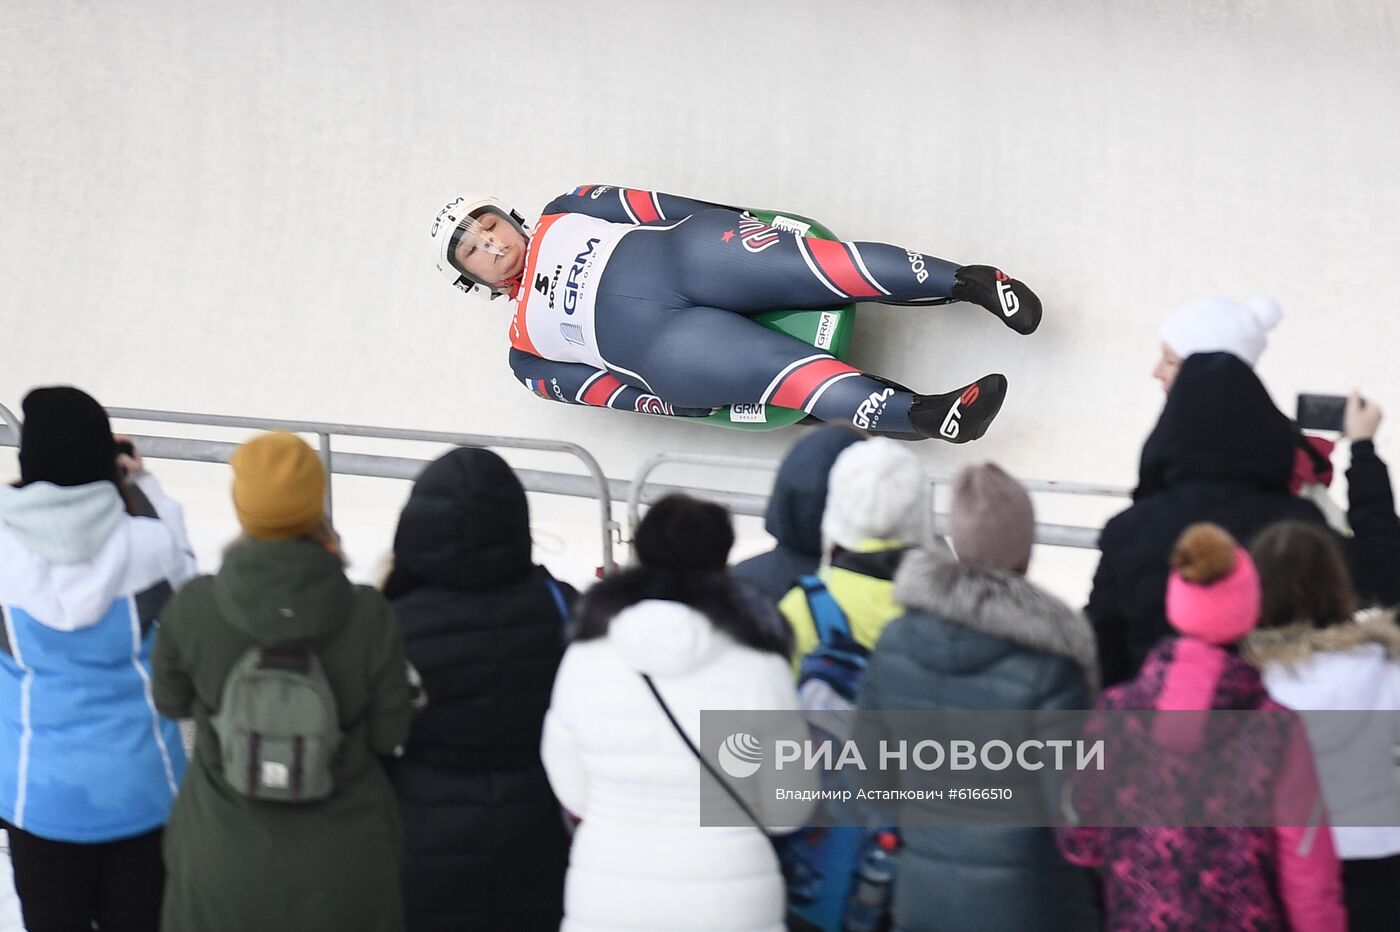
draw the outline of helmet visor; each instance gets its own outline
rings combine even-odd
[[[502,290],[519,279],[523,269],[528,240],[519,223],[498,207],[482,206],[461,219],[451,235],[447,257],[453,268],[473,282],[495,290]]]

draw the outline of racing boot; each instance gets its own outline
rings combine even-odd
[[[910,407],[909,418],[912,425],[923,436],[955,443],[964,443],[981,438],[1001,408],[1009,384],[1003,374],[989,374],[971,384],[947,393],[935,395],[916,395]]]
[[[1002,271],[991,266],[970,265],[959,268],[955,273],[956,279],[951,295],[954,300],[970,302],[982,306],[998,317],[1010,328],[1023,335],[1029,335],[1038,328],[1042,315],[1041,301],[1024,283],[1009,277]]]

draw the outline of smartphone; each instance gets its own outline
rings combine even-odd
[[[1347,400],[1347,396],[1300,393],[1297,397],[1297,426],[1304,430],[1317,430],[1339,432],[1343,430],[1345,408]]]

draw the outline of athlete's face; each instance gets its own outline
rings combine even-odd
[[[1164,342],[1161,346],[1162,354],[1152,372],[1153,377],[1162,382],[1163,392],[1169,392],[1174,382],[1183,360],[1169,345]]]
[[[514,225],[493,211],[485,211],[469,222],[457,245],[454,257],[459,267],[483,281],[499,287],[504,286],[518,278],[525,264],[526,241]]]

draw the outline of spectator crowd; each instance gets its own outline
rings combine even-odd
[[[214,575],[198,575],[181,511],[95,399],[73,387],[37,387],[24,399],[18,480],[0,491],[0,823],[8,833],[15,886],[29,932],[356,932],[782,930],[1400,929],[1400,794],[1395,755],[1400,694],[1400,531],[1387,468],[1374,449],[1382,407],[1353,392],[1342,425],[1350,456],[1345,507],[1331,498],[1333,442],[1305,434],[1277,408],[1253,369],[1280,314],[1273,302],[1215,299],[1183,306],[1162,327],[1163,408],[1142,449],[1133,503],[1104,526],[1091,594],[1082,612],[1028,580],[1036,533],[1034,502],[1016,479],[995,463],[968,464],[952,481],[947,538],[935,536],[924,469],[908,444],[829,426],[799,438],[778,471],[765,518],[774,549],[730,567],[734,530],[726,508],[679,494],[655,502],[633,532],[634,561],[579,593],[533,560],[527,496],[509,464],[487,449],[454,448],[420,474],[398,521],[390,568],[379,588],[350,583],[337,534],[325,516],[326,473],[316,452],[292,433],[260,433],[231,456],[231,504],[241,530]],[[1316,789],[1309,824],[1126,825],[1077,820],[1042,826],[781,827],[701,825],[701,775],[724,781],[698,750],[702,710],[782,710],[822,715],[899,710],[1046,712],[1267,712],[1298,720],[1273,767],[1185,785],[1177,770],[1141,765],[1115,798],[1266,794],[1277,780]],[[1332,730],[1305,713],[1374,713],[1367,728]]]

